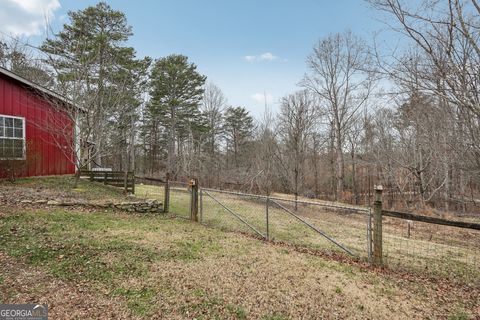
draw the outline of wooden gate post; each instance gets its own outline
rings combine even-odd
[[[190,181],[191,193],[191,220],[196,222],[200,221],[198,219],[198,203],[199,205],[198,196],[198,179],[193,177]]]
[[[166,176],[165,182],[164,197],[164,213],[168,213],[169,211],[170,190],[169,179],[169,174],[167,171]]]
[[[376,185],[375,188],[374,216],[374,231],[373,238],[374,242],[373,253],[373,262],[374,266],[383,266],[383,245],[382,240],[383,242],[382,235],[382,197],[383,187],[380,185]]]

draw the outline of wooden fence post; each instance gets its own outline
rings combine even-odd
[[[383,245],[382,240],[383,242],[382,235],[382,196],[383,188],[380,184],[375,187],[374,217],[374,231],[373,238],[374,242],[373,255],[373,262],[374,266],[383,266]]]
[[[198,179],[193,177],[190,181],[191,191],[191,217],[192,221],[198,222],[198,195]]]
[[[200,210],[199,208],[200,212],[199,221],[201,223],[203,223],[203,193],[202,189],[199,188],[200,205]]]
[[[169,211],[170,190],[169,179],[169,174],[167,171],[166,176],[165,186],[164,193],[164,213],[168,213]]]

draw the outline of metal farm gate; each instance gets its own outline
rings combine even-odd
[[[322,249],[341,252],[357,258],[370,260],[372,251],[371,210],[367,208],[324,202],[306,201],[242,193],[204,188],[200,188],[200,215],[199,222],[208,225],[219,226],[223,229],[248,233],[268,241],[286,242],[301,245],[315,249]]]
[[[406,271],[425,272],[430,276],[453,277],[469,283],[478,283],[480,278],[480,224],[471,220],[462,221],[437,217],[424,216],[411,213],[382,210],[382,186],[375,186],[375,200],[372,207],[355,206],[342,203],[319,200],[299,200],[290,195],[278,195],[266,196],[200,187],[197,179],[193,179],[189,182],[175,182],[146,178],[138,178],[144,181],[155,180],[165,188],[143,186],[146,198],[150,194],[164,200],[164,212],[170,212],[176,216],[194,221],[226,231],[238,232],[264,240],[296,247],[305,250],[318,250],[328,254],[345,254],[356,259],[366,261],[375,266],[385,266]]]

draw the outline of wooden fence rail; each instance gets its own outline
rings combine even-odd
[[[166,179],[156,178],[141,176],[135,176],[135,179],[140,182],[153,182],[161,184],[165,184],[166,183]]]
[[[436,217],[425,216],[413,214],[412,213],[400,212],[394,211],[382,210],[382,215],[385,216],[402,219],[416,221],[424,222],[433,224],[463,228],[478,230],[480,230],[480,224],[461,221],[456,221],[444,219]]]
[[[134,172],[108,171],[80,171],[80,178],[87,178],[91,181],[98,182],[113,186],[123,188],[126,193],[135,193],[135,179]]]

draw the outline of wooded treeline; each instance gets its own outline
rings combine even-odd
[[[0,65],[61,93],[86,110],[81,116],[82,146],[91,150],[93,165],[121,170],[135,170],[137,174],[164,177],[168,171],[173,180],[197,176],[203,185],[263,193],[282,192],[362,203],[371,201],[371,191],[376,183],[384,186],[390,205],[406,208],[432,206],[440,209],[460,211],[476,211],[479,204],[480,170],[480,4],[475,0],[418,1],[414,6],[410,1],[390,0],[369,0],[369,4],[390,23],[390,34],[402,40],[401,50],[391,45],[381,46],[371,39],[367,41],[349,31],[330,35],[319,40],[306,60],[306,71],[297,91],[280,99],[278,113],[266,106],[263,118],[255,120],[244,106],[231,105],[219,87],[197,71],[196,65],[185,56],[177,54],[158,58],[138,58],[134,49],[126,45],[132,31],[124,14],[103,3],[69,14],[70,20],[60,31],[47,39],[38,51],[12,41],[0,45]],[[78,168],[87,165],[89,161],[80,156],[76,161]]]

